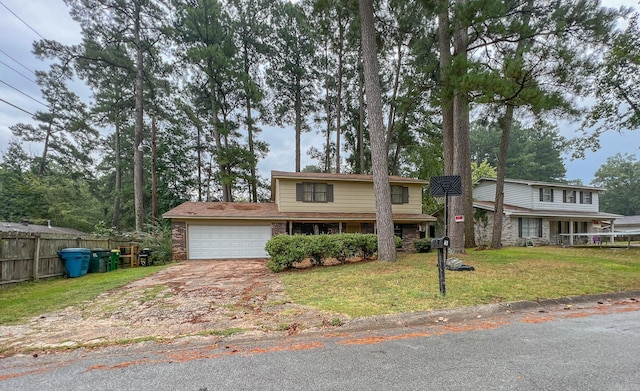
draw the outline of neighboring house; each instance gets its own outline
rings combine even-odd
[[[193,259],[266,258],[265,244],[274,235],[289,234],[375,233],[376,229],[375,203],[372,175],[310,173],[271,171],[271,203],[186,202],[162,215],[172,221],[173,258],[178,260]],[[389,178],[391,187],[392,209],[396,235],[402,237],[402,250],[413,251],[413,243],[435,218],[430,215],[422,214],[422,190],[427,181],[393,176]]]
[[[614,228],[615,232],[624,233],[633,233],[632,237],[636,238],[640,236],[640,216],[623,216],[615,219],[614,224]]]
[[[504,188],[504,208],[502,238],[502,246],[521,246],[529,244],[540,245],[579,244],[601,239],[596,233],[611,232],[614,219],[621,216],[599,211],[599,194],[603,189],[592,187],[534,181],[505,179]],[[490,243],[494,218],[494,204],[496,188],[496,178],[480,178],[473,190],[475,214],[476,241],[479,245]]]
[[[47,226],[43,225],[32,224],[27,221],[24,221],[20,223],[4,222],[0,222],[0,232],[9,232],[32,233],[49,233],[53,234],[76,235],[87,235],[87,233],[74,229],[70,228],[56,227],[51,225],[49,221]]]

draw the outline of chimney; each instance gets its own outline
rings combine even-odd
[[[51,225],[51,220],[47,220],[48,227],[49,229],[53,228]]]

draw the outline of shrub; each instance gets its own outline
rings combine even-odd
[[[332,235],[279,235],[272,238],[267,242],[265,249],[271,258],[267,263],[267,267],[275,273],[289,268],[308,257],[314,265],[323,265],[326,258],[335,258],[344,264],[347,258],[359,255],[366,259],[372,256],[377,250],[377,236],[373,234],[336,234]]]
[[[414,245],[415,248],[418,253],[424,253],[429,252],[431,248],[431,244],[430,239],[424,238],[424,239],[415,240]]]

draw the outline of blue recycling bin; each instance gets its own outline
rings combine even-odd
[[[91,256],[91,250],[84,248],[66,248],[59,251],[58,253],[65,262],[65,268],[69,276],[73,278],[83,276],[87,274],[89,268]]]

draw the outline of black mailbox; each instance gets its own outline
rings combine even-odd
[[[450,241],[449,237],[445,236],[446,237],[439,238],[435,238],[431,240],[431,248],[436,249],[450,248]]]

